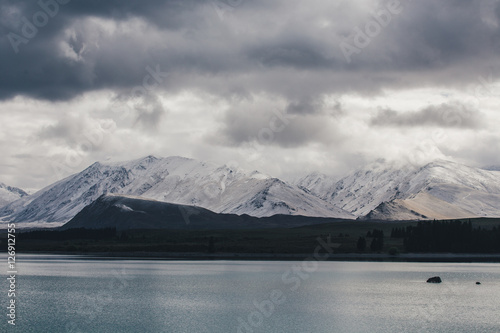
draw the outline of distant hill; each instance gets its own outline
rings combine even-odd
[[[331,218],[320,218],[297,216],[277,215],[270,217],[257,218],[248,215],[218,214],[203,208],[191,206],[173,204],[140,198],[115,195],[103,195],[94,202],[86,207],[62,227],[62,229],[81,228],[91,229],[114,228],[118,230],[139,229],[191,229],[195,230],[206,229],[250,229],[273,228],[285,228],[334,222],[339,221]]]

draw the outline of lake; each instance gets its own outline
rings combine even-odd
[[[256,261],[190,261],[91,259],[78,256],[40,255],[18,255],[16,327],[7,324],[6,309],[8,283],[4,282],[2,331],[23,332],[202,332],[218,333],[227,332],[349,332],[500,332],[500,264],[490,264],[354,262]],[[436,275],[442,276],[443,284],[427,284],[425,279]]]

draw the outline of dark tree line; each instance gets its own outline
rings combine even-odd
[[[381,235],[377,236],[378,237],[373,237],[372,241],[370,245],[370,249],[373,251],[380,251],[383,249],[384,243],[384,236],[382,231]]]
[[[493,229],[473,228],[471,222],[451,221],[434,221],[432,222],[420,222],[414,227],[407,227],[404,232],[404,236],[397,236],[401,234],[401,230],[393,230],[395,237],[404,237],[404,244],[406,252],[443,252],[466,253],[500,253],[500,227],[494,227]]]
[[[381,251],[383,249],[384,243],[384,234],[382,230],[375,229],[372,231],[368,231],[366,237],[359,237],[357,243],[357,248],[360,252],[365,250],[367,245],[367,241],[366,238],[372,238],[370,245],[370,249],[375,252],[377,251]]]
[[[370,245],[370,249],[373,251],[380,251],[383,249],[384,243],[384,234],[383,230],[374,229],[371,234],[372,238],[371,244]]]
[[[400,227],[392,228],[390,237],[393,238],[404,238],[408,236],[412,227],[410,226],[405,227]]]
[[[88,239],[97,240],[112,239],[116,237],[117,233],[116,228],[93,229],[77,228],[76,229],[60,230],[42,230],[26,232],[21,233],[19,236],[20,239],[26,239],[49,240],[65,240]]]
[[[364,251],[366,248],[366,241],[365,237],[359,237],[357,243],[357,249],[360,251]]]

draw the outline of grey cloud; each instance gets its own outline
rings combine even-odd
[[[161,121],[167,113],[158,97],[154,95],[150,94],[143,97],[141,101],[134,106],[137,116],[133,126],[138,126],[147,131],[156,131]]]
[[[313,115],[300,109],[297,113],[293,114],[280,110],[276,106],[268,105],[264,110],[255,105],[251,105],[232,110],[226,113],[225,117],[219,130],[210,136],[210,140],[215,143],[220,145],[235,146],[241,146],[249,143],[266,146],[278,146],[284,148],[292,148],[301,147],[314,142],[327,144],[339,141],[343,139],[335,129],[335,124],[329,123],[329,116],[322,114]]]
[[[337,100],[332,106],[326,105],[321,96],[306,96],[299,99],[295,99],[289,102],[285,110],[285,113],[291,115],[321,115],[330,117],[335,118],[339,118],[345,115],[341,102]]]
[[[317,113],[318,109],[322,107],[319,103],[313,100],[309,99],[303,99],[305,100],[293,101],[295,102],[290,102],[286,109],[286,113],[289,114],[313,114]]]
[[[67,143],[72,146],[79,142],[79,139],[84,129],[85,126],[82,120],[75,117],[64,117],[55,124],[45,126],[41,128],[38,134],[37,139],[46,140],[50,140],[61,141]]]
[[[273,67],[277,66],[282,67],[287,67],[309,69],[334,68],[335,61],[324,54],[314,45],[306,41],[302,40],[294,43],[281,45],[265,45],[251,51],[248,55],[249,58],[253,58],[259,63],[266,67]],[[276,43],[280,41],[273,41]]]
[[[63,116],[53,124],[43,126],[31,139],[31,143],[49,142],[51,145],[66,148],[77,151],[86,152],[90,149],[94,151],[101,149],[100,144],[104,135],[108,129],[109,125],[105,121],[88,118],[84,116],[67,114]]]
[[[484,126],[484,120],[482,114],[477,110],[467,108],[466,106],[455,103],[456,104],[444,104],[432,106],[415,111],[403,112],[399,112],[389,109],[380,110],[377,115],[371,119],[371,125],[379,126],[400,127],[414,127],[433,126],[447,128],[460,128],[477,129]]]

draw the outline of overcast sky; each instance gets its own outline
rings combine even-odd
[[[345,1],[325,0],[198,0],[147,1],[141,0],[44,0],[40,1],[0,0],[0,182],[25,188],[40,188],[86,167],[96,161],[134,159],[151,154],[159,156],[178,155],[254,169],[276,176],[288,178],[315,170],[337,176],[377,159],[418,164],[442,158],[477,166],[500,165],[500,84],[500,0]]]

